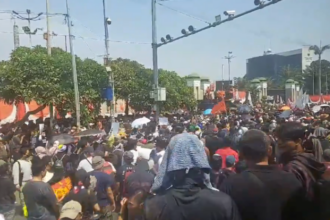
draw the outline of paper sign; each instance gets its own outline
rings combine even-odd
[[[112,125],[111,130],[111,134],[116,136],[119,132],[120,126],[121,125],[117,122],[113,122]]]
[[[168,118],[166,117],[159,117],[159,125],[168,125],[169,123]]]
[[[53,190],[58,201],[62,201],[67,194],[69,193],[72,188],[72,186],[71,179],[68,177],[51,186]]]

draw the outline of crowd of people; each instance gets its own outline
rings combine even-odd
[[[23,126],[20,132],[11,130],[3,133],[0,142],[0,219],[13,220],[16,215],[23,215],[30,220],[108,219],[131,220],[198,220],[202,219],[213,220],[330,220],[330,142],[328,138],[330,132],[321,119],[310,119],[302,121],[289,121],[274,117],[259,117],[234,114],[220,117],[194,117],[190,115],[171,117],[168,125],[159,125],[153,120],[146,125],[131,129],[126,127],[126,135],[112,137],[113,141],[109,144],[111,133],[109,122],[98,122],[96,128],[105,133],[97,136],[77,138],[77,129],[71,128],[61,132],[76,137],[72,143],[51,142],[46,132],[35,133],[36,126]],[[60,198],[54,191],[53,185],[69,178],[71,185],[70,189]],[[146,148],[153,146],[147,156],[137,149]]]

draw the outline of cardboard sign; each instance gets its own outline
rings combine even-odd
[[[58,201],[62,201],[67,194],[69,193],[72,188],[72,186],[71,179],[68,177],[51,186],[53,190]]]
[[[169,123],[168,118],[166,117],[159,117],[159,125],[168,125]]]

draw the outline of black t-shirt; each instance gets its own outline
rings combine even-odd
[[[192,187],[188,189],[175,189],[173,188],[166,191],[165,194],[155,196],[146,200],[144,210],[145,220],[203,220],[201,219],[210,220],[241,220],[236,205],[230,197],[224,193],[207,189],[202,189],[198,187]]]
[[[281,170],[276,166],[256,166],[252,169],[249,169],[239,174],[233,175],[225,180],[220,187],[220,190],[230,195],[237,205],[239,211],[243,220],[281,220],[304,219],[302,212],[304,205],[304,192],[301,184],[293,174]]]
[[[29,181],[24,186],[22,192],[23,190],[24,199],[28,212],[30,218],[33,218],[41,220],[56,220],[57,218],[55,215],[53,208],[57,203],[57,199],[50,185],[41,181]]]
[[[120,185],[120,193],[123,193],[123,190],[124,186],[123,185],[125,180],[125,176],[127,171],[134,171],[135,169],[136,168],[132,165],[129,165],[125,164],[120,167],[119,168],[116,173],[115,180],[118,184],[119,181]]]
[[[127,189],[127,196],[130,197],[134,195],[137,191],[141,190],[145,192],[149,192],[154,180],[154,175],[147,171],[137,171],[128,176],[127,180],[125,184],[125,189]]]
[[[83,188],[78,191],[75,194],[75,190],[70,191],[68,195],[64,198],[63,203],[64,204],[72,200],[79,202],[82,206],[82,211],[84,214],[85,215],[92,215],[93,213],[94,208],[93,208],[96,203],[97,205],[97,199],[94,193],[89,194],[87,189]]]
[[[9,177],[5,176],[0,176],[0,213],[6,212],[15,208],[15,194],[16,188],[12,181]]]

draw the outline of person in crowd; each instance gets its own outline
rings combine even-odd
[[[160,167],[151,190],[157,195],[147,199],[144,205],[144,215],[146,220],[163,220],[173,219],[177,220],[186,219],[206,219],[210,220],[214,219],[219,220],[224,219],[229,220],[240,219],[239,213],[235,204],[229,196],[221,192],[217,191],[211,186],[210,179],[210,175],[211,169],[208,162],[206,154],[202,145],[198,138],[194,135],[187,133],[183,133],[177,135],[172,138],[166,150],[163,161]]]
[[[216,154],[213,155],[213,156],[210,164],[212,169],[210,175],[210,179],[213,187],[217,188],[218,189],[220,185],[219,180],[219,176],[222,165],[222,157],[220,155]]]
[[[125,148],[124,146],[125,150],[126,151],[130,151],[134,156],[132,164],[135,165],[139,156],[138,152],[137,151],[137,143],[138,143],[137,139],[130,138],[127,142]],[[124,160],[123,162],[125,162]]]
[[[83,211],[82,207],[80,203],[76,201],[70,201],[66,203],[65,203],[61,210],[60,216],[60,220],[82,220],[82,211]]]
[[[9,172],[9,165],[6,161],[2,160],[0,160],[0,214],[4,215],[5,220],[14,220],[15,214],[15,195],[16,187],[10,177]]]
[[[296,178],[293,174],[281,170],[276,166],[268,165],[268,158],[272,152],[270,144],[271,144],[269,137],[263,132],[259,130],[253,129],[244,134],[239,144],[241,156],[247,163],[248,169],[239,174],[233,175],[224,180],[219,189],[228,194],[236,203],[243,220],[255,220],[259,219],[276,220],[281,220],[304,219],[302,201],[304,201],[304,196],[302,184]]]
[[[67,196],[63,199],[62,203],[65,204],[70,201],[74,201],[79,202],[79,205],[80,203],[82,207],[82,211],[84,218],[84,219],[88,219],[93,215],[94,211],[96,212],[100,212],[101,210],[94,192],[96,185],[95,180],[93,183],[93,180],[88,174],[85,170],[82,169],[77,171],[76,172],[71,178],[71,180],[73,187]]]
[[[323,151],[327,149],[330,149],[330,141],[326,138],[329,134],[330,132],[329,130],[322,127],[319,127],[315,129],[314,133],[315,137],[319,139],[321,143],[322,149]]]
[[[309,209],[309,217],[319,219],[318,216],[322,212],[319,199],[316,195],[315,187],[316,187],[318,180],[321,180],[326,170],[326,166],[322,163],[316,160],[313,154],[305,153],[302,144],[305,137],[305,129],[301,123],[295,122],[286,122],[279,127],[276,133],[278,139],[278,143],[279,163],[283,164],[283,169],[288,172],[293,173],[296,177],[302,184],[307,196],[311,201]]]
[[[326,149],[323,153],[323,157],[324,163],[328,168],[329,170],[330,166],[330,149]]]
[[[49,162],[38,157],[33,157],[32,164],[31,168],[33,177],[31,181],[27,182],[23,188],[24,199],[26,206],[28,214],[28,220],[36,220],[34,219],[43,220],[57,220],[59,216],[59,208],[56,197],[50,185],[42,181],[46,174],[46,168]]]
[[[219,130],[218,137],[221,138],[225,138],[227,135],[228,137],[229,131],[227,127],[227,124],[226,123],[222,123],[220,124],[219,125]]]
[[[219,138],[215,136],[209,136],[209,135],[205,137],[205,147],[209,149],[210,155],[211,159],[212,158],[214,154],[215,154],[217,150],[221,148],[223,145],[223,139],[221,138]]]
[[[102,212],[104,215],[108,215],[115,211],[116,207],[113,190],[114,190],[115,186],[115,181],[112,175],[107,174],[102,170],[104,166],[105,161],[102,157],[98,156],[94,156],[92,160],[92,165],[94,170],[90,174],[91,178],[95,178],[96,182],[96,187],[95,189],[98,203],[100,207]]]
[[[224,147],[222,147],[215,152],[217,154],[221,156],[222,158],[222,168],[226,168],[226,160],[227,156],[231,156],[230,155],[234,156],[235,160],[235,163],[239,161],[239,156],[237,152],[231,148],[232,144],[232,142],[230,138],[225,136],[223,144]]]
[[[154,163],[153,170],[156,175],[157,174],[159,165],[161,164],[163,157],[165,153],[165,150],[169,142],[169,138],[166,136],[160,136],[156,138],[155,148],[151,151],[150,155],[150,159],[153,160],[153,165]]]
[[[14,163],[12,173],[15,186],[20,190],[20,188],[26,184],[26,182],[30,181],[32,178],[31,166],[30,155],[30,150],[27,148],[21,148],[20,151],[21,158]]]
[[[85,159],[82,159],[79,164],[77,168],[77,170],[82,169],[83,169],[87,172],[89,172],[93,171],[92,163],[92,159],[94,154],[94,150],[93,147],[89,146],[90,147],[85,148],[83,151]]]
[[[123,156],[124,164],[118,169],[115,177],[116,185],[116,189],[118,189],[119,198],[121,198],[125,197],[125,193],[126,195],[124,184],[125,186],[125,182],[129,176],[130,175],[135,172],[135,166],[133,165],[134,157],[133,153],[130,151],[126,151]]]
[[[144,159],[140,159],[142,160],[138,160],[133,173],[127,177],[127,179],[124,183],[124,187],[126,190],[126,198],[130,198],[138,191],[143,191],[147,193],[149,192],[154,180],[154,175],[149,172],[149,168],[148,161]]]

